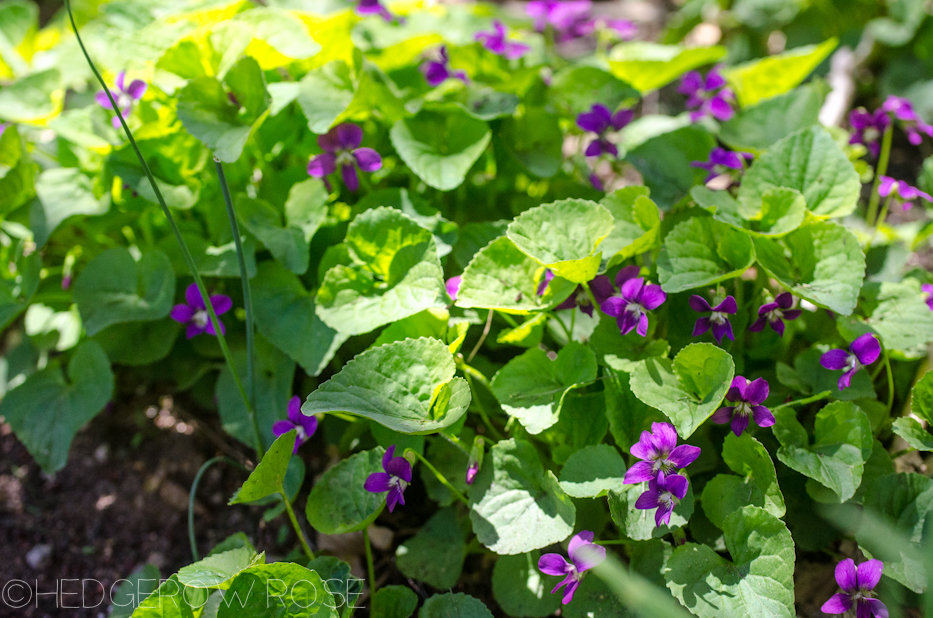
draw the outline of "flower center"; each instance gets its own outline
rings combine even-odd
[[[209,320],[208,312],[205,310],[198,310],[192,318],[192,322],[199,327],[201,328],[205,328]]]
[[[720,312],[711,312],[710,319],[713,324],[722,325],[728,321],[728,315],[724,313]]]
[[[746,417],[750,415],[752,411],[752,407],[750,403],[746,401],[740,401],[735,407],[735,413],[743,417]]]
[[[846,360],[846,370],[851,370],[856,368],[860,366],[860,364],[857,358],[854,354],[849,354]]]
[[[870,127],[864,130],[863,139],[867,142],[874,142],[878,140],[880,136],[880,132],[874,127]]]
[[[337,165],[344,165],[348,164],[352,165],[354,161],[354,157],[351,150],[342,150],[337,153],[336,157],[336,161]]]
[[[303,426],[296,423],[295,428],[297,432],[297,438],[299,443],[302,444],[309,438]]]
[[[636,318],[640,317],[642,314],[647,313],[643,306],[635,302],[628,302],[625,309],[626,312],[634,314]]]
[[[664,491],[659,494],[658,501],[659,505],[666,505],[673,508],[675,506],[679,503],[679,499],[674,496],[670,491]]]
[[[116,100],[119,107],[121,111],[132,104],[135,100],[129,94],[121,91],[119,91],[116,96]]]
[[[783,319],[783,311],[779,308],[775,308],[766,314],[769,322],[779,321]]]

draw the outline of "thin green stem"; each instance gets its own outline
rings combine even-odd
[[[246,322],[247,372],[247,394],[249,401],[247,412],[252,426],[257,457],[261,460],[263,453],[262,433],[255,414],[255,395],[256,391],[255,368],[255,332],[251,289],[239,227],[222,164],[218,158],[214,157],[215,166],[222,191],[238,258],[243,293]]]
[[[572,339],[572,335],[574,331],[575,327],[575,322],[577,313],[576,308],[572,309],[570,331],[571,337],[571,341]]]
[[[491,393],[491,387],[483,374],[463,361],[457,365],[464,374],[473,392],[477,393],[477,389],[473,380],[479,381]],[[504,437],[494,426],[482,401],[478,394],[474,397],[477,402],[478,411],[487,429],[496,440],[502,440]]]
[[[376,591],[376,581],[373,555],[367,526],[363,531],[364,543],[366,556],[370,590],[370,598],[372,599]]]
[[[466,497],[449,482],[443,474],[439,472],[436,468],[421,455],[412,449],[406,449],[406,453],[410,452],[433,473],[439,482],[443,485],[460,501],[465,505],[469,507],[469,502]]]
[[[551,312],[550,315],[560,326],[567,337],[569,343],[572,339],[572,332],[567,327],[564,323],[562,319],[555,313]]]
[[[833,393],[830,391],[824,391],[822,392],[807,398],[792,401],[784,403],[772,408],[772,412],[785,408],[794,407],[804,405],[830,397]]]
[[[892,410],[894,395],[894,387],[893,372],[891,366],[888,350],[885,347],[884,352],[884,357],[886,369],[888,385],[887,414],[888,417]]]
[[[495,312],[492,308],[488,310],[487,318],[482,335],[465,361],[468,363],[472,361],[472,360],[478,352],[484,342],[490,331],[493,318]]]
[[[886,174],[888,165],[891,148],[893,132],[893,123],[890,123],[883,134],[882,143],[878,164],[875,170],[875,174],[865,221],[870,225],[874,224],[880,198],[878,191],[881,176]]]
[[[595,310],[601,310],[600,306],[587,282],[581,284],[588,296]]]
[[[284,502],[285,508],[293,528],[301,544],[302,548],[309,560],[314,560],[315,556],[310,547],[301,529],[289,499],[284,493],[280,493],[281,496]]]
[[[892,192],[885,201],[882,209],[873,229],[865,250],[866,254],[870,250],[878,231],[878,229],[885,219],[888,213],[890,205],[894,197],[894,192]]]
[[[513,328],[517,328],[519,325],[516,320],[506,313],[500,312],[499,315]]]
[[[78,32],[69,0],[65,0],[65,4],[73,30],[80,48],[93,73],[105,92],[153,190],[174,235],[208,312],[209,318],[226,361],[230,367],[235,383],[247,407],[250,408],[249,399],[238,375],[228,346],[215,311],[211,303],[209,294],[199,274],[192,255],[165,201],[150,169],[137,144],[109,88],[91,59]],[[261,451],[256,455],[261,459]]]
[[[611,540],[598,540],[592,542],[598,545],[623,545],[631,542],[626,540],[620,539],[613,539]]]
[[[208,460],[201,466],[196,474],[189,492],[188,518],[187,519],[189,540],[193,561],[199,561],[199,556],[197,548],[194,517],[196,494],[200,481],[204,473],[213,465],[217,463],[224,462],[229,463],[245,470],[245,468],[238,462],[231,458],[223,456],[218,456]]]

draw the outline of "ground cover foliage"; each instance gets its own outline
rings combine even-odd
[[[0,322],[5,334],[0,370],[0,415],[45,472],[61,471],[76,433],[114,400],[115,384],[128,376],[186,395],[217,415],[229,439],[254,452],[232,504],[261,504],[294,527],[294,552],[272,557],[239,534],[201,556],[191,527],[193,559],[135,607],[116,610],[136,617],[406,616],[797,616],[798,560],[834,564],[839,592],[816,603],[825,613],[888,616],[933,615],[933,484],[926,454],[933,451],[933,378],[926,372],[933,335],[933,277],[929,272],[933,170],[928,100],[930,22],[920,2],[856,3],[844,17],[831,3],[734,1],[719,16],[715,2],[685,1],[660,36],[586,2],[531,2],[507,9],[485,4],[315,0],[75,3],[39,29],[37,7],[24,0],[5,0],[0,7]],[[832,111],[847,73],[824,79],[841,41],[854,46],[862,36],[859,72],[879,62],[879,79]],[[320,537],[364,532],[367,581],[352,578],[348,563],[317,551]],[[368,530],[373,523],[395,529],[394,560],[374,565]],[[340,455],[319,475],[308,474],[302,455],[316,449]],[[481,571],[483,591],[465,594],[458,584],[468,569]],[[697,44],[712,20],[723,44]]]

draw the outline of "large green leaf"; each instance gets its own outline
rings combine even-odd
[[[691,48],[677,45],[664,45],[639,41],[619,44],[612,49],[609,62],[612,73],[632,86],[643,94],[664,86],[691,70],[714,62],[726,55],[726,49],[720,46]]]
[[[660,213],[656,204],[648,198],[649,192],[647,187],[636,187],[621,188],[605,196],[600,202],[610,213],[614,221],[612,228],[599,247],[608,263],[608,269],[634,256],[649,251],[657,244],[660,227]]]
[[[345,242],[354,260],[351,265],[338,264],[327,271],[316,298],[316,311],[325,324],[338,331],[351,335],[369,332],[380,326],[415,314],[430,307],[440,307],[445,296],[443,276],[433,235],[403,213],[391,208],[380,207],[363,212],[349,226]]]
[[[492,590],[494,598],[507,615],[518,618],[542,618],[553,615],[560,605],[560,596],[550,594],[551,587],[538,568],[539,551],[523,554],[497,557],[492,576]]]
[[[464,308],[489,308],[503,311],[507,313],[522,314],[553,308],[566,299],[576,286],[571,282],[559,277],[552,280],[540,297],[537,293],[537,288],[544,275],[545,268],[541,263],[525,254],[508,237],[499,237],[491,242],[474,256],[464,271],[456,302],[457,306]]]
[[[762,151],[794,132],[818,124],[818,117],[823,97],[814,85],[807,85],[778,96],[759,102],[752,106],[744,108],[730,120],[722,124],[720,128],[719,138],[735,150]]]
[[[618,492],[625,490],[623,481],[626,469],[625,462],[614,447],[606,444],[585,447],[571,455],[561,470],[559,481],[562,488],[570,496],[576,498],[591,498],[600,496],[611,490]]]
[[[418,618],[447,618],[455,616],[459,618],[492,618],[493,614],[489,610],[479,599],[463,593],[448,593],[435,595],[427,599],[418,614]]]
[[[74,297],[89,335],[93,335],[114,324],[138,321],[150,321],[165,317],[171,310],[175,287],[175,275],[168,258],[161,251],[155,250],[146,251],[137,262],[128,250],[119,247],[104,251],[91,260],[78,276],[74,285]]]
[[[738,191],[738,199],[757,209],[766,192],[776,187],[784,187],[794,189],[802,193],[811,212],[819,218],[845,217],[854,211],[861,191],[859,175],[851,162],[827,130],[818,125],[796,131],[774,144],[756,160],[746,174]]]
[[[918,281],[914,279],[907,279],[902,282],[884,282],[864,286],[863,295],[868,296],[871,292],[871,300],[877,303],[872,310],[869,318],[864,321],[880,338],[885,347],[890,350],[906,350],[919,346],[924,346],[933,340],[933,312],[926,303]]]
[[[927,590],[929,584],[923,558],[925,552],[929,552],[929,536],[924,540],[924,530],[933,516],[933,479],[912,472],[882,476],[874,480],[867,488],[863,502],[865,509],[882,522],[906,535],[906,542],[903,546],[884,542],[885,535],[877,535],[869,519],[857,533],[856,539],[866,555],[884,560],[885,565],[884,574],[899,582],[915,592],[921,593]]]
[[[256,323],[259,330],[270,342],[299,364],[308,375],[317,376],[325,368],[347,336],[332,329],[322,322],[316,313],[314,297],[306,290],[299,277],[277,262],[265,261],[260,264],[252,285],[252,290]]]
[[[746,234],[707,216],[696,216],[680,223],[666,236],[658,260],[658,273],[661,286],[668,293],[680,292],[705,286],[739,276],[755,262],[755,252],[751,238]]]
[[[370,473],[383,472],[382,459],[385,452],[382,446],[350,456],[325,472],[323,476],[316,482],[309,495],[306,507],[306,515],[311,526],[321,534],[340,534],[364,529],[377,517],[385,504],[385,495],[367,491],[363,486]]]
[[[774,463],[765,447],[756,439],[746,432],[741,437],[737,437],[732,433],[728,433],[725,438],[722,453],[723,460],[733,472],[753,482],[761,491],[765,498],[764,508],[777,517],[782,517],[786,510],[783,495],[778,484]]]
[[[718,409],[734,377],[735,367],[732,357],[725,351],[709,343],[694,343],[683,348],[672,361],[664,358],[649,358],[639,362],[631,373],[631,387],[634,394],[643,402],[664,412],[675,426],[680,437],[685,440],[708,418]]]
[[[0,118],[8,121],[30,123],[41,121],[61,110],[62,92],[62,75],[58,68],[52,68],[32,73],[8,84],[0,92]]]
[[[777,412],[774,433],[781,445],[776,456],[782,463],[832,490],[837,502],[844,502],[853,496],[861,483],[864,466],[872,452],[872,436],[870,423],[864,412],[852,402],[834,402],[824,407],[816,416],[813,445],[811,445],[806,431],[796,418],[793,409],[784,409]]]
[[[491,131],[486,123],[473,117],[458,107],[453,107],[441,110],[423,110],[415,116],[397,121],[390,131],[391,141],[399,155],[408,167],[429,186],[445,191],[456,188],[464,181],[466,174],[473,164],[485,150],[491,138]]]
[[[333,596],[327,589],[319,574],[300,565],[286,562],[250,566],[234,578],[219,607],[217,618],[262,618],[270,616],[282,618],[337,618],[338,614]]]
[[[665,577],[668,587],[677,599],[695,615],[701,618],[721,618],[725,616],[741,616],[745,618],[795,618],[793,580],[795,556],[793,539],[783,523],[765,510],[754,506],[746,506],[727,517],[724,523],[725,545],[732,557],[731,561],[725,559],[708,546],[689,543],[675,549],[668,562]]]
[[[23,383],[7,393],[3,401],[3,415],[18,438],[45,471],[52,473],[64,468],[71,442],[78,430],[98,413],[109,401],[114,388],[114,377],[105,353],[96,342],[88,341],[77,347],[68,364],[66,377],[59,366],[52,365],[27,377]]]
[[[277,494],[285,494],[285,477],[297,437],[297,432],[293,430],[278,437],[269,449],[241,487],[230,500],[228,504],[235,504],[253,502]]]
[[[579,342],[571,342],[560,350],[555,360],[551,360],[546,352],[539,348],[532,348],[509,362],[494,377],[491,383],[493,392],[508,414],[517,418],[529,433],[537,434],[557,423],[564,399],[571,390],[592,383],[597,376],[597,364],[594,352]]]
[[[307,415],[330,412],[345,412],[366,417],[396,431],[412,434],[433,433],[456,422],[465,413],[471,398],[469,387],[463,379],[454,377],[456,366],[448,346],[434,338],[420,338],[395,342],[368,350],[347,363],[342,370],[310,394],[302,407],[302,412]]]
[[[711,134],[699,126],[693,125],[680,127],[677,119],[667,119],[661,124],[673,124],[670,128],[662,127],[664,131],[647,139],[638,145],[626,147],[625,160],[631,163],[642,176],[645,185],[650,188],[652,199],[664,210],[669,209],[690,192],[690,188],[698,184],[702,184],[706,174],[704,170],[691,166],[691,162],[708,160],[710,152],[716,144]]]
[[[804,81],[807,77],[838,45],[838,40],[834,38],[817,45],[811,45],[793,49],[782,53],[755,60],[723,70],[724,75],[733,88],[742,107],[753,105],[759,101],[783,94],[794,88]]]
[[[466,548],[462,530],[454,508],[449,507],[439,511],[428,520],[415,536],[401,544],[396,551],[396,564],[399,570],[404,576],[427,583],[438,589],[447,589],[455,587],[462,572]]]
[[[347,64],[341,60],[334,60],[305,74],[299,83],[297,100],[308,122],[308,126],[312,133],[325,134],[340,116],[349,106],[353,100],[356,88],[351,71]]]
[[[783,236],[797,229],[805,220],[808,214],[805,199],[798,190],[786,188],[776,188],[768,190],[762,197],[762,204],[753,206],[737,200],[726,190],[713,191],[704,186],[696,186],[691,191],[691,196],[700,207],[713,214],[713,218],[753,236],[766,237],[778,237]]]
[[[511,117],[504,120],[500,132],[501,142],[507,151],[530,173],[541,178],[550,178],[558,172],[563,161],[563,148],[564,136],[559,123],[559,117],[551,111],[541,107],[534,107],[526,110],[520,117]]]
[[[528,442],[511,439],[498,442],[491,450],[469,493],[471,507],[470,516],[477,539],[488,548],[501,555],[521,554],[562,541],[572,533],[577,510],[570,499],[563,491],[553,473],[544,469],[534,446]]]
[[[655,538],[660,538],[687,524],[694,511],[695,501],[692,484],[688,488],[688,492],[675,508],[672,514],[669,524],[658,527],[655,520],[655,509],[637,509],[635,505],[640,494],[648,488],[646,482],[636,485],[630,485],[620,492],[613,490],[608,493],[608,502],[611,516],[621,535],[625,538],[637,541],[643,541]]]
[[[144,599],[132,614],[133,618],[198,618],[201,614],[202,609],[207,601],[208,591],[196,588],[189,589],[180,583],[177,575],[173,575],[164,581],[155,591]]]
[[[250,548],[243,547],[212,554],[199,561],[181,568],[177,575],[180,583],[187,587],[196,588],[214,588],[227,589],[232,579],[244,570],[257,564],[263,564],[265,560],[264,554],[257,555],[255,551]]]
[[[568,199],[538,206],[525,211],[508,226],[507,237],[523,252],[550,268],[555,275],[576,283],[587,283],[597,274],[602,254],[598,246],[613,228],[613,217],[606,208],[594,202],[577,199]]]
[[[817,305],[831,310],[842,315],[850,315],[855,309],[865,272],[865,257],[859,242],[853,233],[840,225],[827,221],[804,226],[777,240],[754,238],[755,252],[759,263],[767,273],[792,293]]]
[[[30,211],[30,227],[33,231],[36,243],[40,246],[44,245],[58,226],[72,215],[101,215],[108,211],[110,204],[110,195],[105,192],[100,196],[95,192],[92,179],[74,168],[54,168],[43,171],[36,180],[35,189],[39,201],[34,203]]]
[[[309,242],[300,228],[284,225],[282,213],[265,200],[251,198],[241,195],[236,199],[236,210],[241,224],[267,248],[276,260],[294,273],[303,274],[308,268],[310,257]]]
[[[918,421],[911,417],[901,417],[893,421],[892,429],[895,433],[906,441],[909,446],[923,452],[933,452],[933,434],[929,431]]]

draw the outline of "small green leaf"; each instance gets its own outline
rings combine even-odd
[[[675,426],[680,437],[686,439],[719,408],[734,376],[735,368],[732,357],[722,349],[707,343],[695,343],[682,348],[673,361],[662,358],[650,358],[639,362],[631,374],[631,389],[642,402],[663,411]]]
[[[764,507],[764,496],[759,487],[749,478],[742,478],[729,474],[718,474],[705,484],[701,497],[701,505],[706,516],[715,526],[722,528],[727,517],[742,507],[748,505],[759,507]]]
[[[416,610],[418,602],[418,595],[407,586],[395,585],[390,585],[379,588],[373,597],[371,610],[372,618],[410,618]]]
[[[708,546],[688,543],[675,549],[669,560],[665,574],[668,587],[677,599],[692,613],[701,618],[721,618],[725,616],[740,616],[750,618],[794,618],[794,542],[784,523],[763,509],[753,506],[746,506],[728,516],[723,525],[726,546],[732,557],[731,561],[724,559]]]
[[[766,272],[790,292],[815,304],[845,316],[850,315],[854,311],[865,274],[865,257],[859,242],[853,233],[840,225],[828,222],[822,222],[803,226],[778,240],[754,238],[755,252],[759,263]]]
[[[341,60],[335,60],[310,71],[300,80],[297,98],[299,104],[308,122],[308,127],[314,134],[323,134],[327,132],[353,101],[356,88],[350,69],[346,63]]]
[[[597,367],[595,355],[591,350],[578,342],[569,342],[558,354],[556,360],[551,360],[545,351],[539,348],[532,348],[509,362],[495,375],[491,383],[492,390],[506,412],[519,420],[528,432],[535,435],[557,423],[564,399],[571,390],[591,383],[596,379]]]
[[[814,433],[815,441],[811,446],[806,431],[795,417],[795,411],[786,408],[777,412],[774,433],[781,445],[776,456],[782,463],[832,490],[838,503],[844,502],[854,495],[861,482],[864,465],[872,453],[872,434],[868,418],[860,408],[851,402],[835,402],[826,406],[817,414]]]
[[[327,591],[325,584],[317,573],[297,564],[284,562],[269,564],[254,565],[235,576],[220,605],[217,618],[269,617],[271,608],[276,607],[274,615],[279,618],[337,618],[333,595]]]
[[[658,260],[658,273],[661,286],[668,293],[680,292],[705,286],[739,276],[755,262],[755,252],[751,238],[746,234],[706,216],[696,216],[680,223],[666,236]]]
[[[910,447],[917,449],[918,451],[933,452],[933,434],[923,427],[920,422],[913,418],[909,417],[902,417],[895,420],[892,428],[895,433],[906,441]]]
[[[611,369],[606,371],[604,392],[605,396],[606,412],[611,433],[617,445],[626,452],[638,441],[642,432],[650,430],[652,422],[664,422],[665,418],[662,413],[641,401],[634,394],[630,386],[630,375],[624,372]]]
[[[569,496],[576,498],[593,498],[603,495],[610,490],[618,492],[625,490],[623,481],[626,470],[625,462],[616,449],[609,445],[601,444],[583,448],[572,455],[563,466],[559,479],[561,487]]]
[[[281,494],[285,492],[285,476],[297,437],[297,432],[293,430],[279,436],[235,495],[230,499],[229,504],[236,504],[253,502],[275,494]]]
[[[493,569],[492,580],[492,592],[496,601],[507,615],[518,618],[542,618],[553,615],[560,606],[560,595],[550,595],[551,587],[538,569],[539,551],[523,554],[498,557]]]
[[[5,329],[21,312],[25,310],[36,291],[40,280],[40,275],[42,268],[41,255],[36,251],[28,256],[21,257],[16,264],[17,277],[13,280],[9,281],[0,277],[0,330]]]
[[[308,268],[310,256],[309,245],[302,230],[298,228],[284,225],[282,213],[266,201],[239,195],[236,201],[236,209],[240,223],[270,251],[275,259],[294,273],[303,274]]]
[[[448,191],[462,184],[468,171],[486,148],[491,138],[491,131],[486,123],[473,117],[458,107],[441,110],[423,110],[413,117],[396,121],[390,132],[391,143],[407,166],[428,185],[442,191]]]
[[[782,517],[785,513],[786,509],[783,496],[778,483],[774,464],[768,452],[760,442],[746,432],[740,437],[736,437],[732,432],[727,434],[723,445],[722,456],[725,463],[733,472],[745,478],[753,481],[761,491],[765,499],[764,508],[777,517]]]
[[[724,76],[733,88],[742,107],[753,105],[758,102],[787,92],[804,81],[809,75],[838,45],[838,39],[832,38],[818,45],[808,45],[732,67],[723,71]]]
[[[933,312],[926,303],[918,281],[914,279],[906,279],[901,282],[884,282],[865,286],[863,293],[873,292],[872,299],[878,303],[871,311],[871,316],[864,321],[880,338],[886,349],[893,350],[905,350],[918,346],[925,346],[933,340]]]
[[[688,488],[688,492],[675,508],[670,519],[670,524],[657,527],[654,509],[637,509],[634,504],[643,491],[647,490],[647,482],[635,485],[628,485],[622,492],[610,491],[608,495],[608,501],[612,519],[623,537],[638,541],[643,541],[655,538],[660,538],[687,524],[694,511],[695,501],[692,483]]]
[[[0,118],[17,123],[35,123],[51,116],[61,109],[62,91],[62,75],[58,68],[52,68],[35,72],[8,83],[0,93]]]
[[[455,616],[459,618],[493,618],[492,614],[482,602],[474,597],[463,593],[448,593],[435,595],[427,599],[418,614],[418,618],[449,618]]]
[[[108,212],[110,205],[110,194],[105,192],[99,196],[91,178],[83,174],[77,168],[50,168],[39,174],[35,182],[35,191],[39,200],[30,210],[30,227],[33,231],[36,245],[43,246],[58,226],[71,216],[80,215],[101,215]]]
[[[380,447],[371,450],[358,453],[347,458],[325,472],[312,489],[309,495],[306,508],[306,515],[311,526],[321,534],[340,534],[364,529],[375,520],[385,504],[385,495],[367,491],[363,485],[370,474],[383,471],[382,460],[385,450]]]
[[[544,470],[534,446],[524,441],[512,439],[501,441],[493,446],[469,492],[471,508],[470,516],[477,539],[488,548],[501,555],[521,554],[562,541],[572,533],[576,514],[575,506],[561,488],[553,472]]]
[[[753,236],[766,237],[780,237],[797,229],[804,221],[807,215],[806,203],[802,195],[794,189],[782,188],[771,189],[762,196],[762,204],[757,209],[736,200],[725,190],[713,191],[704,186],[698,186],[691,190],[691,195],[698,205],[713,214],[713,218]]]
[[[310,394],[302,407],[302,412],[307,415],[338,411],[363,416],[401,433],[417,434],[433,433],[456,422],[466,411],[471,399],[470,389],[462,378],[454,377],[456,365],[449,349],[443,342],[432,338],[420,338],[395,342],[368,350],[347,363],[342,370]]]
[[[601,255],[599,245],[613,227],[613,217],[606,208],[594,202],[577,199],[570,199],[537,206],[524,212],[508,226],[507,237],[522,251],[551,269],[555,275],[576,283],[587,283],[598,273]]]
[[[178,579],[182,585],[193,588],[214,588],[227,589],[232,579],[242,571],[257,564],[265,564],[264,553],[259,555],[247,548],[238,548],[214,554],[190,565],[181,568],[178,573]]]
[[[774,144],[758,158],[745,175],[738,192],[738,199],[756,210],[767,192],[776,187],[793,188],[803,194],[808,208],[815,216],[822,219],[844,217],[854,212],[861,190],[861,182],[853,164],[828,132],[820,126],[813,126],[793,133]]]
[[[923,376],[915,385],[911,392],[911,411],[929,424],[933,424],[933,372],[927,372]]]
[[[649,190],[645,187],[625,187],[605,196],[600,202],[610,213],[614,220],[612,229],[599,246],[604,258],[608,260],[608,269],[628,259],[653,249],[658,242],[660,226],[660,212],[656,204],[648,198]]]
[[[669,209],[689,193],[692,187],[703,182],[706,172],[690,165],[695,161],[706,161],[716,142],[709,132],[695,125],[680,127],[677,123],[672,126],[662,127],[664,132],[654,135],[637,145],[629,147],[625,155],[625,160],[631,163],[643,177],[644,183],[650,190],[652,198],[663,211]],[[661,125],[671,125],[671,120],[662,121]]]
[[[53,364],[27,377],[23,383],[8,392],[3,401],[3,415],[17,437],[46,472],[53,473],[65,467],[71,442],[78,430],[96,415],[109,401],[114,388],[114,377],[105,353],[95,341],[86,341],[77,347],[67,366],[67,378],[57,364]]]
[[[155,591],[144,599],[132,614],[132,618],[197,618],[201,613],[201,609],[207,601],[209,592],[203,589],[193,588],[189,589],[179,582],[177,575],[172,575],[169,579],[164,581]]]
[[[673,81],[692,69],[713,63],[726,55],[726,48],[719,46],[690,48],[677,45],[665,45],[639,41],[617,44],[612,50],[609,63],[612,73],[632,86],[643,94],[662,87]]]
[[[397,548],[395,556],[398,569],[404,576],[424,582],[438,589],[447,589],[455,587],[463,569],[466,546],[455,508],[449,507],[439,511],[428,520],[415,536],[407,540]]]

